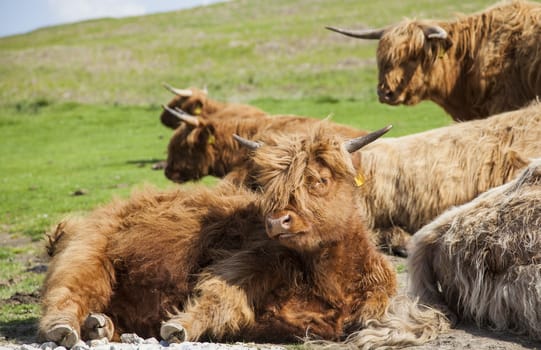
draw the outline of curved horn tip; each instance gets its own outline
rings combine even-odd
[[[165,82],[163,82],[161,83],[164,88],[173,93],[177,93],[175,92],[176,88],[175,88],[169,84]]]
[[[258,142],[246,139],[236,134],[233,134],[233,138],[241,145],[246,147],[249,149],[254,150],[262,146],[262,144]]]
[[[195,127],[199,127],[200,123],[199,119],[195,116],[190,115],[181,110],[181,112],[180,112],[165,105],[162,105],[163,110],[164,109],[168,112],[172,114],[180,120],[189,124]]]
[[[349,140],[344,143],[346,149],[350,154],[373,142],[382,136],[386,133],[394,126],[389,125],[388,126],[370,133],[366,135],[353,139]]]
[[[189,97],[193,95],[193,91],[190,89],[179,89],[172,86],[167,83],[163,82],[162,81],[162,86],[172,93],[176,95],[182,96],[185,97]]]
[[[425,32],[426,37],[430,39],[447,39],[448,35],[447,31],[441,27],[437,25],[433,25],[426,27]]]
[[[381,39],[385,29],[374,29],[356,30],[342,29],[337,27],[329,26],[325,26],[326,29],[351,37],[362,39],[377,40]]]

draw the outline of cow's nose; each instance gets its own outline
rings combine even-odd
[[[291,228],[292,220],[292,216],[289,214],[285,214],[276,218],[274,217],[267,217],[267,229],[270,235],[273,236],[283,233],[288,233]]]
[[[385,102],[388,101],[392,101],[394,98],[394,92],[386,86],[382,84],[379,87],[378,85],[377,93],[380,100]]]

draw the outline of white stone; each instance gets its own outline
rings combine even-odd
[[[54,350],[57,346],[58,345],[54,342],[46,342],[40,345],[42,346],[38,347],[42,350]]]
[[[20,350],[35,350],[39,349],[39,344],[36,348],[34,345],[24,344],[20,347]],[[6,349],[8,349],[7,347]]]
[[[148,338],[143,341],[143,344],[160,344],[160,343],[156,338],[152,337],[153,338]]]
[[[122,343],[135,344],[142,344],[144,341],[145,340],[137,335],[138,334],[132,333],[125,333],[120,336],[120,338]]]

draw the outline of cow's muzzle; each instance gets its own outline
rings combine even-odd
[[[288,239],[293,237],[298,234],[303,225],[302,224],[300,218],[292,211],[288,210],[284,210],[279,212],[268,215],[266,219],[266,230],[269,238],[274,239]]]
[[[399,103],[399,101],[397,101],[397,94],[385,84],[379,84],[377,90],[378,97],[380,102],[383,103],[394,105]]]

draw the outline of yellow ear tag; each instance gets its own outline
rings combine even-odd
[[[355,183],[357,187],[359,187],[363,185],[365,181],[364,175],[360,172],[359,172],[357,176],[355,178]]]
[[[195,108],[193,112],[195,116],[196,115],[200,115],[202,111],[201,107],[196,107],[198,108]]]
[[[215,143],[215,137],[212,133],[210,136],[209,134],[208,141],[207,140],[208,144],[212,144],[211,145]]]
[[[440,46],[439,49],[438,54],[438,58],[441,59],[443,58],[446,52],[443,47]]]

